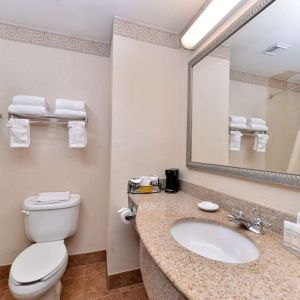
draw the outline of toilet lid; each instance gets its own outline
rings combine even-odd
[[[18,256],[13,263],[11,269],[10,274],[14,280],[19,283],[28,283],[37,281],[41,280],[45,277],[52,273],[62,264],[67,256],[67,251],[63,241],[53,241],[51,242],[46,242],[38,243],[34,244],[27,248],[21,253]]]

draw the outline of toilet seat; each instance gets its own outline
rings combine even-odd
[[[35,283],[39,281],[46,281],[62,267],[67,259],[67,251],[63,240],[61,241],[57,241],[37,243],[30,246],[23,251],[15,260],[12,265],[10,273],[10,277],[15,285],[22,285],[26,284]]]

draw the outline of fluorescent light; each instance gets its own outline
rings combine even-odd
[[[181,42],[184,47],[188,49],[192,49],[196,45],[217,25],[239,4],[243,0],[212,0],[211,2],[202,13],[191,26],[182,37]]]

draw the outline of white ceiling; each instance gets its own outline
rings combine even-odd
[[[156,28],[163,29],[177,33],[180,33],[190,21],[201,7],[205,0],[0,0],[0,21],[13,23],[30,27],[92,39],[104,42],[110,42],[111,38],[113,16],[117,16],[135,21],[152,26]]]
[[[224,43],[230,45],[231,61],[231,68],[237,70],[263,75],[269,77],[273,77],[296,82],[300,82],[300,0],[276,0],[275,2],[238,32]],[[268,48],[278,42],[288,43],[293,46],[287,50],[279,50],[277,56],[269,56],[262,53]]]

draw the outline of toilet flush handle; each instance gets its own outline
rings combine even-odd
[[[30,214],[30,212],[26,210],[22,210],[22,213],[26,215],[27,216],[31,215]]]

